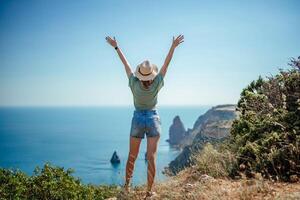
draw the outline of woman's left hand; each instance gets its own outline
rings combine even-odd
[[[184,35],[181,35],[177,36],[176,40],[174,36],[173,35],[173,40],[172,45],[174,48],[178,46],[180,43],[184,42]]]

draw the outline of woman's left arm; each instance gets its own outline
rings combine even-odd
[[[163,65],[160,70],[160,72],[163,76],[164,77],[166,73],[170,62],[173,56],[173,54],[178,45],[182,43],[183,41],[184,43],[184,37],[183,35],[179,35],[176,39],[173,37],[172,45],[165,60]]]
[[[108,36],[107,35],[106,39],[109,44],[116,49],[117,52],[119,57],[121,60],[125,68],[126,73],[128,78],[129,78],[132,73],[132,71],[130,65],[120,48],[117,44],[117,42],[114,36],[114,39],[112,39]]]

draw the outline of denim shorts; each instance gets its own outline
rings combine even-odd
[[[144,138],[146,133],[146,137],[151,137],[160,136],[161,132],[161,122],[160,118],[156,109],[152,110],[135,110],[133,114],[132,121],[131,125],[130,136],[140,138]]]

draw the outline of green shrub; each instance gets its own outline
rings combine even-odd
[[[257,81],[253,81],[248,87],[243,90],[237,108],[240,113],[239,119],[235,120],[232,126],[231,133],[231,141],[233,146],[233,150],[237,156],[238,165],[244,170],[248,176],[252,176],[256,172],[260,172],[265,177],[279,180],[290,181],[292,177],[300,177],[300,72],[300,56],[298,60],[292,59],[290,64],[293,68],[287,71],[281,70],[279,74],[275,76],[269,77],[265,80],[260,77]]]
[[[116,195],[119,191],[118,187],[114,185],[110,186],[103,185],[97,186],[89,184],[87,185],[81,183],[80,179],[76,178],[72,176],[73,170],[69,169],[65,170],[61,167],[52,166],[47,162],[42,169],[36,168],[33,176],[28,176],[24,173],[18,170],[0,169],[0,199],[33,199],[49,199],[53,200],[68,199],[105,199]]]

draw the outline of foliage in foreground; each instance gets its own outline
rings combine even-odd
[[[258,80],[254,81],[246,88],[242,91],[237,110],[240,112],[240,118],[234,121],[231,131],[231,139],[234,150],[237,156],[238,165],[249,177],[257,172],[261,173],[265,178],[269,178],[277,180],[292,181],[299,180],[300,174],[300,72],[300,56],[298,60],[292,59],[290,64],[293,68],[287,71],[281,70],[279,74],[273,77],[268,77],[266,81],[260,77]]]
[[[204,145],[202,150],[198,153],[193,155],[193,159],[195,160],[195,165],[197,170],[203,174],[206,174],[215,178],[222,177],[227,177],[232,176],[232,171],[233,173],[235,166],[236,168],[236,159],[234,154],[227,148],[226,147],[226,142],[222,142],[217,148],[216,144],[215,146],[211,145],[213,144],[207,143]]]
[[[111,186],[103,185],[97,186],[89,184],[87,185],[81,183],[79,179],[72,176],[73,170],[69,169],[65,170],[61,167],[52,166],[47,162],[42,169],[36,168],[33,176],[29,176],[22,172],[18,170],[0,169],[0,199],[44,199],[49,199],[53,200],[60,199],[95,199],[100,200],[108,198],[116,195],[119,190],[117,186]]]

